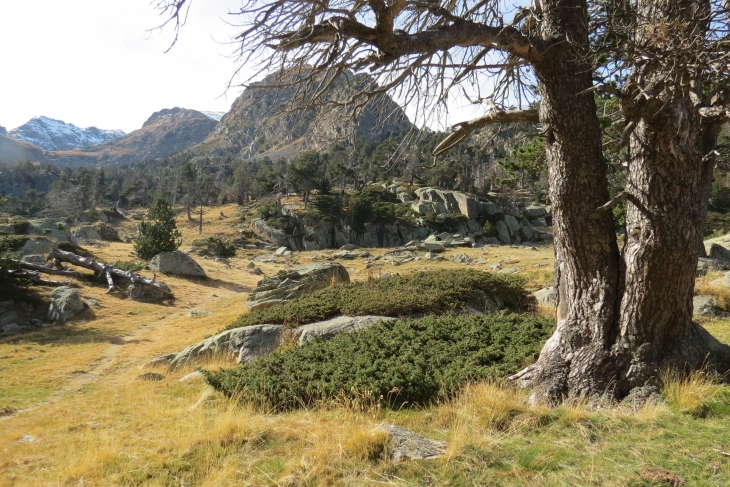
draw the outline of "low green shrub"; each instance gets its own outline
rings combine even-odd
[[[449,397],[470,381],[505,378],[536,358],[544,342],[554,329],[554,321],[527,313],[502,316],[458,316],[450,315],[375,324],[371,328],[348,334],[341,334],[328,341],[316,341],[299,348],[290,348],[244,364],[237,368],[203,372],[207,383],[227,395],[254,401],[276,411],[308,406],[320,401],[346,396],[353,397],[363,393],[371,393],[386,406],[420,405]]]
[[[495,225],[491,222],[490,221],[486,221],[483,225],[484,236],[487,237],[496,237],[498,236],[498,232]]]
[[[29,236],[25,235],[2,235],[0,238],[0,254],[6,254],[4,253],[14,252],[21,248],[30,238]]]
[[[85,249],[77,245],[70,242],[62,241],[57,243],[57,247],[61,250],[74,253],[82,257],[98,260],[92,252]]]
[[[377,279],[369,282],[359,281],[323,289],[309,295],[305,295],[281,305],[244,314],[227,327],[231,328],[266,323],[294,326],[326,319],[339,315],[371,315],[404,316],[416,313],[441,314],[459,309],[468,301],[470,292],[479,291],[498,295],[511,310],[518,310],[524,302],[526,294],[523,289],[523,280],[520,276],[495,274],[471,269],[452,269],[416,273],[409,275],[396,275],[386,279]]]
[[[0,300],[25,301],[40,305],[42,301],[40,297],[32,286],[32,282],[26,279],[12,277],[5,271],[10,270],[16,270],[18,266],[16,259],[17,255],[5,253],[0,253]]]
[[[129,261],[121,261],[116,263],[115,266],[117,268],[125,271],[138,272],[144,269],[146,263],[134,260]]]
[[[28,234],[28,231],[30,227],[30,221],[24,220],[15,220],[13,224],[14,231],[16,235],[24,235]]]
[[[203,247],[207,253],[217,256],[226,258],[231,257],[235,257],[236,253],[236,248],[234,244],[220,238],[211,236],[198,240],[192,242],[192,245],[198,247]]]

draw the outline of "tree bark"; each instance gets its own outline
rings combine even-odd
[[[606,166],[602,159],[601,132],[593,95],[587,91],[592,85],[592,70],[582,49],[588,46],[587,17],[585,2],[579,0],[547,1],[542,26],[544,34],[572,40],[559,42],[547,51],[544,61],[535,65],[541,92],[540,116],[545,140],[553,215],[553,230],[555,237],[555,283],[557,302],[557,329],[544,347],[537,362],[513,377],[535,389],[534,400],[556,404],[565,397],[589,395],[604,390],[611,379],[605,372],[605,352],[616,333],[616,304],[619,291],[619,254],[611,212],[597,209],[609,201]]]
[[[640,0],[638,4],[639,17],[646,20],[637,31],[638,43],[653,43],[663,55],[633,69],[622,105],[627,120],[636,123],[630,138],[630,157],[627,187],[629,194],[626,223],[627,233],[624,251],[625,271],[625,290],[620,309],[620,334],[614,352],[620,361],[622,378],[618,383],[623,392],[652,380],[665,369],[696,369],[704,365],[724,369],[723,359],[713,352],[716,347],[692,320],[695,274],[704,228],[712,171],[704,157],[709,145],[714,145],[712,129],[704,130],[701,116],[690,95],[690,89],[702,92],[700,73],[687,66],[681,51],[688,51],[704,39],[709,3],[703,0]],[[657,27],[676,26],[663,38],[657,38]]]
[[[546,55],[547,66],[536,66],[542,89],[541,119],[545,130],[556,246],[557,328],[535,364],[512,377],[535,389],[533,399],[553,404],[570,397],[600,397],[611,400],[624,398],[635,388],[658,385],[662,372],[669,369],[683,371],[708,366],[724,373],[730,362],[730,350],[692,321],[694,281],[712,171],[703,157],[712,141],[712,131],[703,127],[701,118],[688,93],[690,83],[685,83],[684,93],[672,84],[678,63],[648,63],[634,69],[621,105],[627,120],[635,128],[630,136],[630,165],[625,196],[628,201],[626,241],[620,256],[617,248],[608,198],[605,167],[601,160],[600,138],[591,132],[598,129],[587,100],[580,101],[581,86],[590,87],[590,80],[569,74],[590,71],[576,62],[565,70],[568,59],[549,61]],[[639,11],[649,33],[655,25],[695,22],[685,33],[696,36],[700,27],[689,13],[704,8],[699,0],[640,0]],[[579,39],[577,32],[566,32],[566,38]],[[569,125],[577,122],[583,129]]]

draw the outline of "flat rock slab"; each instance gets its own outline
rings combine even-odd
[[[272,352],[279,346],[283,327],[281,325],[263,324],[230,329],[190,346],[178,353],[170,362],[169,367],[174,369],[187,364],[193,364],[203,359],[210,358],[217,355],[235,356],[238,364]]]
[[[215,356],[224,356],[235,359],[240,364],[271,353],[281,345],[282,337],[298,338],[300,346],[304,345],[318,338],[329,339],[341,333],[347,333],[367,328],[381,321],[391,321],[396,319],[391,317],[371,315],[367,316],[341,316],[320,322],[308,324],[295,329],[288,329],[281,325],[275,324],[265,324],[240,327],[224,331],[190,346],[170,358],[171,354],[160,356],[148,362],[145,366],[169,365],[172,370],[184,365],[195,364],[202,360],[209,359]]]
[[[555,305],[555,292],[553,287],[547,287],[549,288],[544,288],[537,291],[533,293],[534,296],[538,304],[547,305]]]
[[[247,304],[250,311],[266,308],[289,301],[303,295],[308,294],[331,285],[350,282],[348,271],[341,264],[333,262],[310,264],[290,271],[267,277],[260,281],[257,286],[248,297]]]
[[[137,380],[154,381],[160,381],[164,379],[164,376],[161,374],[150,372],[146,373],[144,373],[137,376],[136,378]]]
[[[447,446],[445,442],[429,439],[401,427],[386,423],[382,423],[375,428],[375,430],[385,431],[388,435],[387,453],[390,458],[396,461],[434,459],[443,456],[446,450]]]
[[[339,316],[325,321],[299,326],[299,340],[300,346],[305,344],[318,338],[325,339],[329,339],[341,333],[348,333],[362,329],[368,328],[377,323],[384,321],[395,321],[394,317],[368,315],[370,316]]]
[[[180,251],[174,251],[172,252],[163,252],[153,257],[149,264],[151,270],[167,274],[180,275],[194,277],[206,277],[205,272],[199,264],[186,254]]]

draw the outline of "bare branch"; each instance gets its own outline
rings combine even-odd
[[[611,209],[619,203],[625,199],[629,198],[629,192],[623,191],[603,205],[597,208],[596,211],[602,211]]]
[[[432,152],[435,157],[449,150],[463,141],[477,129],[489,125],[497,123],[524,122],[539,122],[539,114],[537,109],[532,109],[528,110],[494,110],[483,116],[475,119],[457,124],[452,127],[452,133],[445,138]]]

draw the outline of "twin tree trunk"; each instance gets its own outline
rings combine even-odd
[[[589,90],[593,85],[588,57],[574,46],[588,46],[587,13],[582,0],[548,1],[542,25],[543,35],[573,40],[553,46],[540,64],[535,66],[541,92],[540,116],[546,145],[555,239],[555,279],[557,306],[557,329],[544,347],[537,362],[513,377],[535,390],[534,400],[555,404],[565,398],[607,396],[612,400],[622,398],[635,388],[657,385],[663,369],[696,369],[705,364],[724,370],[730,357],[729,352],[692,321],[692,296],[709,180],[704,162],[702,121],[688,96],[677,96],[669,102],[663,98],[659,109],[653,104],[623,110],[635,128],[630,140],[631,159],[626,190],[628,194],[627,234],[623,249],[619,252],[611,209],[598,209],[609,201],[606,166],[602,158],[601,137],[594,99]],[[673,75],[656,68],[651,77],[638,76],[640,84]]]

